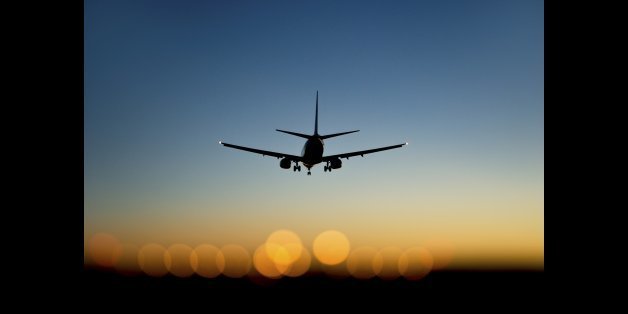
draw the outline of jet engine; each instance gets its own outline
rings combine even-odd
[[[291,165],[291,160],[287,158],[282,158],[280,162],[280,167],[284,169],[289,169]]]
[[[330,161],[330,165],[332,169],[338,169],[342,167],[342,161],[338,158]]]

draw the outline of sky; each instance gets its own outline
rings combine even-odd
[[[329,229],[344,233],[352,248],[422,247],[438,241],[456,249],[450,268],[490,268],[511,267],[544,269],[544,16],[542,1],[84,1],[84,240],[102,232],[114,236],[122,243],[196,246],[205,243],[216,245],[238,244],[252,251],[277,229],[292,230],[310,249],[316,236]],[[274,131],[278,129],[311,134],[314,128],[315,98],[319,91],[319,134],[356,130],[361,132],[325,140],[325,156],[409,142],[402,148],[343,160],[343,167],[328,174],[319,163],[311,173],[280,169],[278,159],[223,147],[217,141],[299,155],[305,139]]]

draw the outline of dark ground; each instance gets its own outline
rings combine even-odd
[[[86,268],[82,271],[83,291],[87,297],[105,298],[126,297],[137,295],[163,296],[182,295],[202,295],[209,298],[226,294],[277,292],[284,293],[321,292],[339,295],[335,292],[350,292],[346,295],[357,293],[361,295],[384,292],[389,295],[408,292],[412,295],[423,296],[453,297],[458,296],[475,296],[485,300],[495,298],[513,300],[540,300],[545,296],[549,289],[545,272],[536,271],[445,271],[433,272],[419,281],[411,281],[401,278],[394,280],[382,280],[378,278],[367,280],[361,280],[350,278],[334,278],[321,274],[310,274],[297,278],[283,278],[279,280],[272,280],[261,278],[254,279],[249,277],[234,279],[222,276],[212,279],[195,276],[187,278],[180,278],[169,275],[159,278],[155,278],[142,275],[127,276],[104,270]]]

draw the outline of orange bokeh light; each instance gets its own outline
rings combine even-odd
[[[413,247],[404,251],[399,260],[399,273],[409,280],[418,280],[426,276],[432,270],[434,263],[431,253],[427,249],[420,247]]]
[[[375,248],[369,247],[360,247],[353,250],[349,256],[346,263],[347,269],[352,276],[359,279],[368,279],[374,277],[376,274],[373,268],[373,263],[374,259],[378,252]]]
[[[194,269],[192,267],[190,258],[193,251],[192,247],[182,244],[174,244],[169,247],[165,256],[165,263],[166,267],[170,273],[178,277],[189,277],[194,273]]]
[[[313,251],[314,255],[322,264],[329,265],[335,265],[343,262],[348,257],[350,250],[350,243],[346,236],[341,232],[334,230],[328,230],[318,235],[313,242]]]
[[[169,254],[166,249],[161,245],[153,243],[145,245],[139,250],[138,255],[138,262],[141,269],[148,275],[156,277],[160,277],[166,275],[168,272],[166,265],[166,255],[170,255]]]
[[[90,255],[93,261],[100,266],[111,267],[115,266],[121,254],[121,245],[117,238],[109,234],[105,233],[97,233],[90,238],[89,245],[89,249]]]
[[[226,276],[232,278],[240,278],[244,276],[248,273],[251,268],[252,264],[250,255],[247,250],[243,247],[238,245],[232,244],[222,246],[221,251],[224,257],[225,264],[224,265],[224,270],[221,272]]]
[[[208,278],[216,278],[224,270],[225,262],[224,256],[218,248],[212,245],[203,244],[196,247],[190,255],[190,264],[193,270],[199,275]]]
[[[294,232],[287,230],[279,230],[274,232],[267,238],[265,247],[268,257],[276,264],[281,267],[282,266],[286,268],[299,259],[303,247],[300,238]]]
[[[281,278],[283,274],[277,267],[274,261],[268,256],[267,252],[267,248],[268,244],[264,244],[259,246],[254,253],[253,262],[255,269],[262,275],[268,278],[275,279]]]
[[[297,277],[302,275],[308,271],[310,267],[311,263],[311,256],[309,252],[303,247],[299,258],[293,263],[290,266],[287,270],[283,272],[286,276],[291,277]]]

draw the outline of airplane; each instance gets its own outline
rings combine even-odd
[[[325,162],[324,171],[326,172],[341,168],[342,164],[341,158],[349,159],[349,157],[360,156],[364,157],[364,155],[381,151],[399,148],[409,144],[406,143],[355,152],[327,156],[323,156],[324,146],[324,139],[326,139],[342,135],[358,132],[359,130],[323,135],[318,134],[318,90],[316,96],[316,108],[314,134],[310,135],[276,129],[276,131],[300,137],[307,139],[300,156],[268,151],[230,144],[220,141],[218,143],[230,148],[242,150],[259,154],[266,156],[266,155],[281,158],[280,167],[284,169],[289,169],[292,163],[295,163],[293,171],[301,171],[300,161],[308,170],[308,175],[311,175],[311,169],[314,165]]]

